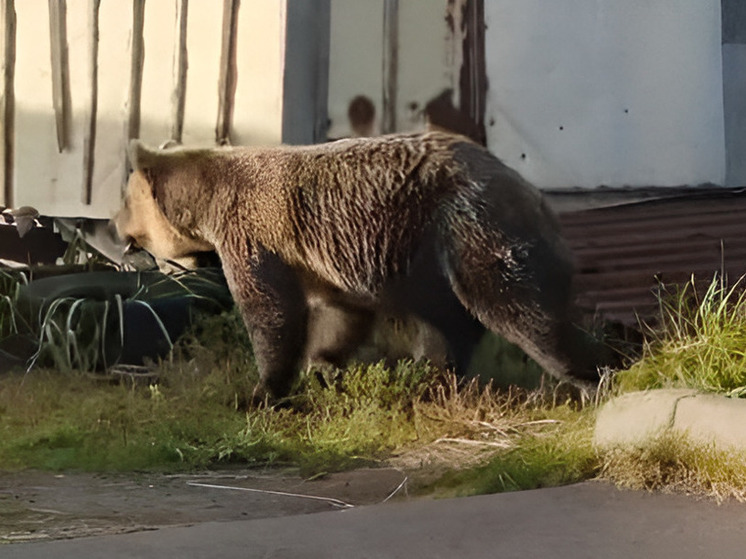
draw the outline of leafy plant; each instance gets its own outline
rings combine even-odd
[[[23,300],[27,313],[38,317],[28,322],[35,325],[28,329],[37,339],[37,350],[31,358],[29,368],[37,363],[63,370],[93,371],[114,365],[124,353],[138,360],[136,344],[141,344],[143,356],[153,359],[173,348],[174,339],[192,319],[193,314],[201,310],[213,311],[231,305],[231,300],[226,287],[217,274],[202,270],[166,276],[155,272],[147,273],[88,272],[38,281],[21,290],[19,300]],[[150,332],[145,338],[140,330]]]

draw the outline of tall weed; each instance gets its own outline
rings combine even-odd
[[[644,344],[642,359],[627,370],[616,374],[616,386],[621,391],[639,390],[664,387],[690,387],[710,392],[729,393],[735,395],[746,391],[746,295],[742,279],[729,287],[722,278],[715,277],[703,291],[694,279],[669,295],[660,297],[661,324],[656,328],[649,328],[647,340]]]
[[[18,334],[25,324],[25,320],[17,311],[17,303],[20,288],[22,284],[26,282],[26,275],[21,273],[14,274],[8,271],[0,269],[0,341],[13,334]]]

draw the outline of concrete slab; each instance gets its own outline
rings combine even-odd
[[[642,443],[647,439],[660,434],[673,425],[677,407],[682,400],[694,397],[698,391],[686,389],[670,389],[628,393],[612,400],[603,405],[598,412],[594,435],[594,445],[602,448],[607,447]]]
[[[677,407],[673,424],[673,429],[686,433],[694,441],[706,443],[712,443],[722,449],[733,448],[746,450],[746,400],[729,398],[723,396],[708,394],[700,394],[694,397],[680,400]]]
[[[682,389],[663,389],[625,394],[606,403],[599,409],[594,435],[594,445],[602,449],[617,446],[637,445],[668,430],[688,435],[692,441],[714,445],[724,450],[734,449],[746,451],[746,399],[733,399],[721,395],[700,393],[694,390]]]

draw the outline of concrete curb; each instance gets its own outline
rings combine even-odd
[[[625,394],[604,404],[598,411],[593,442],[600,449],[641,444],[667,431],[688,435],[693,442],[713,444],[720,449],[746,450],[746,400],[729,398],[720,395],[706,394],[687,389],[662,389]]]

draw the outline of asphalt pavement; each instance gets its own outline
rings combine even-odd
[[[192,526],[108,536],[0,546],[0,557],[18,559],[43,558],[74,559],[94,557],[118,558],[271,558],[275,559],[346,558],[429,558],[610,558],[742,558],[746,552],[746,506],[732,501],[721,505],[684,496],[623,491],[605,483],[593,482],[563,487],[456,499],[399,501],[338,511],[243,521],[200,523]]]
[[[731,502],[722,504],[696,497],[619,490],[609,483],[590,482],[564,487],[445,500],[401,498],[380,504],[380,496],[401,483],[401,472],[391,470],[327,480],[331,494],[351,493],[359,503],[376,503],[330,511],[333,498],[305,505],[283,506],[286,493],[252,494],[233,493],[217,495],[187,492],[174,480],[161,487],[154,483],[138,486],[114,487],[116,495],[132,504],[131,515],[145,507],[191,524],[186,525],[161,528],[127,533],[23,543],[0,544],[0,559],[58,558],[63,559],[97,557],[118,558],[263,558],[286,559],[327,558],[505,558],[635,558],[678,559],[716,557],[722,559],[746,557],[746,504]],[[690,390],[661,390],[624,395],[606,404],[599,412],[594,442],[600,447],[635,444],[670,429],[725,447],[745,448],[746,400],[699,394]],[[40,508],[46,507],[42,490],[30,493],[17,490],[6,495]],[[68,500],[75,500],[76,490],[91,492],[86,486],[110,482],[95,479],[81,486],[67,483]],[[55,515],[70,515],[61,492],[58,501],[51,501]],[[206,513],[221,504],[228,511],[221,517]],[[239,510],[242,521],[228,514]],[[254,487],[262,480],[250,479]],[[103,490],[92,495],[109,495]]]

